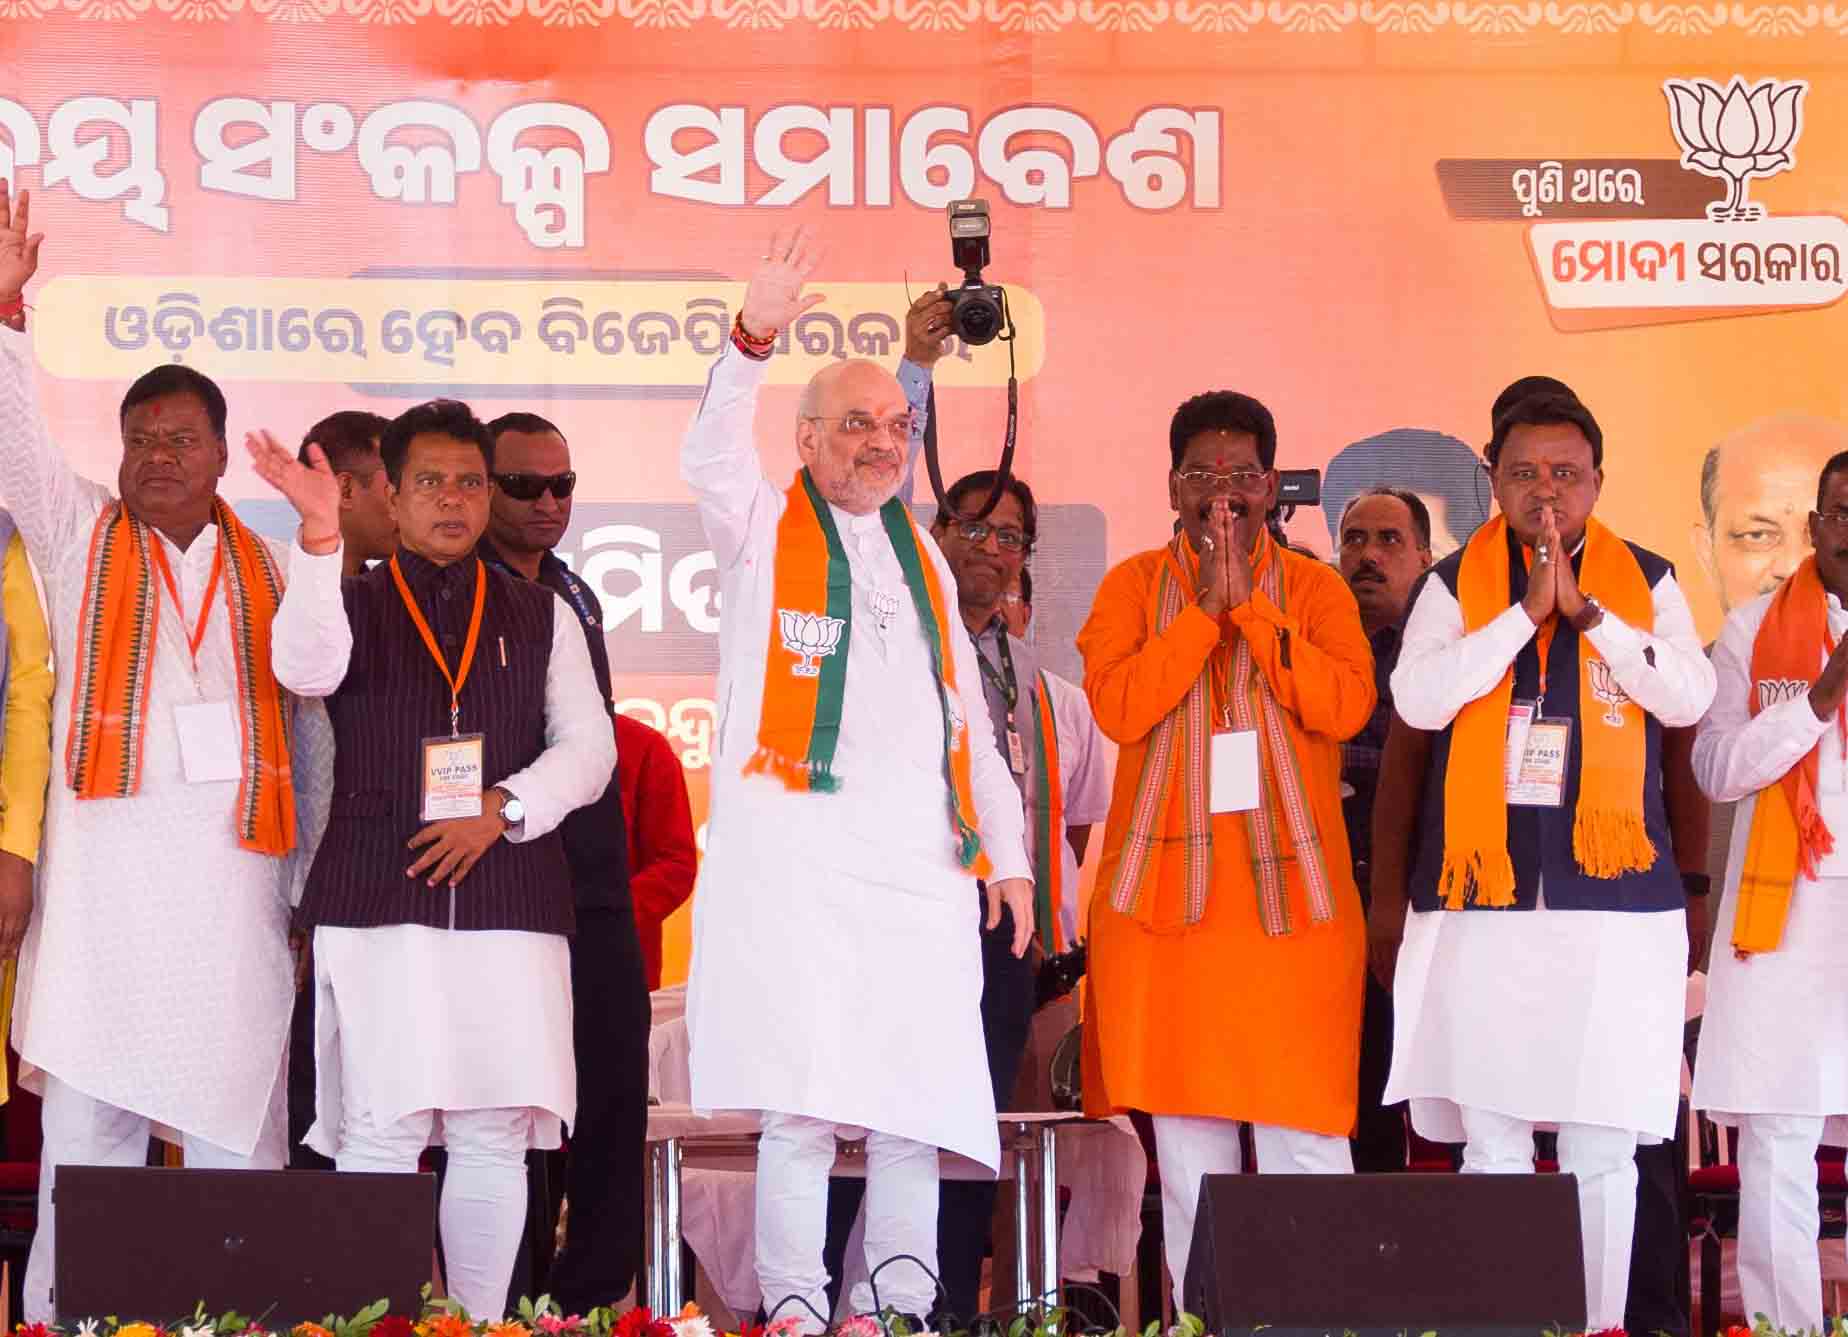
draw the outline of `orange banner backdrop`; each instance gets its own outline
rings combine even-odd
[[[906,291],[952,279],[943,206],[981,194],[995,213],[991,281],[1006,284],[1020,329],[1021,471],[1049,507],[1035,571],[1038,639],[1051,666],[1077,676],[1071,640],[1106,565],[1168,533],[1166,423],[1176,403],[1203,388],[1242,388],[1276,411],[1282,466],[1324,468],[1324,510],[1373,481],[1403,482],[1428,495],[1451,541],[1488,511],[1475,461],[1500,386],[1537,371],[1572,383],[1607,432],[1605,519],[1676,561],[1705,631],[1795,558],[1819,463],[1848,442],[1840,353],[1848,226],[1848,10],[1778,2],[1353,0],[0,0],[0,177],[31,190],[48,241],[32,319],[52,433],[92,475],[111,477],[119,450],[111,407],[130,378],[163,359],[194,363],[226,385],[234,434],[262,425],[289,439],[337,407],[393,412],[438,392],[466,396],[482,415],[534,408],[566,431],[582,481],[565,554],[600,592],[622,706],[668,732],[687,767],[700,820],[715,733],[716,587],[712,559],[676,470],[676,445],[748,274],[773,229],[804,219],[826,234],[825,305],[790,332],[758,422],[771,474],[793,470],[791,419],[800,382],[834,357],[897,357]],[[947,472],[987,465],[1001,444],[1007,352],[956,348],[938,373]],[[286,519],[239,459],[225,489],[254,520],[287,529]],[[1328,553],[1327,516],[1298,514],[1291,535]],[[684,921],[669,932],[669,978],[685,971]]]

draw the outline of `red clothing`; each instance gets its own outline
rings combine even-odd
[[[640,721],[619,713],[614,716],[618,759],[618,779],[626,821],[631,893],[649,990],[660,988],[662,969],[662,924],[692,893],[698,865],[690,800],[682,767],[666,736]]]

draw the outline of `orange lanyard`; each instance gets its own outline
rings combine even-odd
[[[222,540],[216,547],[207,587],[195,627],[189,636],[189,648],[196,673],[198,651],[203,641],[224,564],[224,550]],[[150,535],[153,557],[178,613],[183,619],[184,609],[176,582],[159,536]]]
[[[390,568],[400,596],[429,653],[443,674],[451,689],[450,718],[452,737],[458,737],[459,707],[459,693],[469,674],[475,654],[483,617],[485,598],[485,568],[478,557],[476,561],[475,591],[471,618],[458,670],[453,674],[402,573],[398,558],[394,555],[390,560]]]

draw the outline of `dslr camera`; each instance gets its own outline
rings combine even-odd
[[[951,326],[954,333],[967,346],[982,346],[997,338],[1007,323],[1003,288],[984,283],[982,272],[990,260],[990,218],[987,203],[979,198],[951,201],[947,211],[954,264],[963,272],[963,283],[946,294],[951,304]]]

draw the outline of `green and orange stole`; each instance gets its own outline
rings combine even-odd
[[[1287,889],[1287,864],[1294,861],[1300,870],[1312,922],[1332,921],[1336,906],[1320,837],[1303,784],[1302,769],[1288,721],[1253,657],[1247,637],[1239,633],[1229,652],[1223,640],[1179,704],[1155,726],[1147,744],[1128,828],[1109,894],[1112,907],[1152,927],[1155,897],[1143,894],[1144,882],[1159,865],[1158,848],[1179,843],[1185,851],[1185,924],[1198,924],[1204,915],[1212,874],[1213,846],[1209,786],[1213,678],[1221,678],[1234,729],[1257,732],[1262,773],[1260,806],[1244,813],[1254,884],[1265,934],[1282,937],[1294,931]],[[1161,636],[1194,600],[1197,565],[1186,535],[1175,535],[1158,569],[1147,623]],[[1282,558],[1269,533],[1261,533],[1253,554],[1254,584],[1281,610],[1288,610]]]
[[[773,775],[792,791],[832,792],[841,783],[833,764],[839,741],[852,623],[851,570],[830,509],[804,468],[786,494],[786,508],[778,524],[764,690],[757,747],[743,773]],[[973,795],[968,724],[960,707],[948,606],[936,571],[922,549],[914,521],[903,504],[894,498],[881,508],[880,516],[904,576],[930,650],[945,737],[943,762],[949,815],[959,863],[979,879],[990,876],[991,866],[982,846]]]
[[[140,789],[145,720],[162,604],[153,530],[113,500],[98,515],[90,540],[78,630],[65,763],[67,782],[80,799],[132,797]],[[241,523],[221,498],[213,502],[223,563],[225,593],[237,672],[242,765],[236,812],[237,835],[243,848],[278,857],[294,849],[296,825],[291,767],[289,714],[271,667],[272,623],[282,595],[282,580],[264,543]]]
[[[1647,742],[1647,715],[1618,687],[1588,635],[1578,636],[1579,791],[1573,829],[1574,859],[1588,876],[1607,879],[1651,868],[1657,855],[1645,827],[1644,802]],[[1464,706],[1455,717],[1445,781],[1445,844],[1438,891],[1445,909],[1459,910],[1470,904],[1500,908],[1515,904],[1515,874],[1507,848],[1506,757],[1509,709],[1513,698],[1514,667],[1511,663],[1494,689]],[[1600,522],[1589,519],[1577,581],[1581,589],[1627,625],[1647,632],[1653,628],[1653,593],[1629,545]],[[1478,529],[1465,548],[1459,569],[1457,593],[1465,636],[1481,629],[1510,608],[1510,554],[1506,520],[1500,515]],[[1536,631],[1543,669],[1557,622],[1555,616]]]
[[[1064,799],[1056,725],[1045,672],[1038,674],[1038,697],[1034,714],[1036,772],[1035,777],[1035,917],[1040,941],[1047,953],[1065,950],[1061,916],[1065,888],[1063,884],[1063,856],[1060,844],[1065,838]]]
[[[1825,824],[1818,802],[1820,739],[1776,784],[1759,792],[1747,838],[1736,897],[1732,944],[1740,954],[1773,951],[1780,945],[1797,876],[1814,877],[1820,859],[1834,850],[1834,837]],[[1753,644],[1749,709],[1754,717],[1773,702],[1762,699],[1761,688],[1774,683],[1792,692],[1800,685],[1805,696],[1833,647],[1829,644],[1827,596],[1812,553],[1782,585],[1768,607]]]

